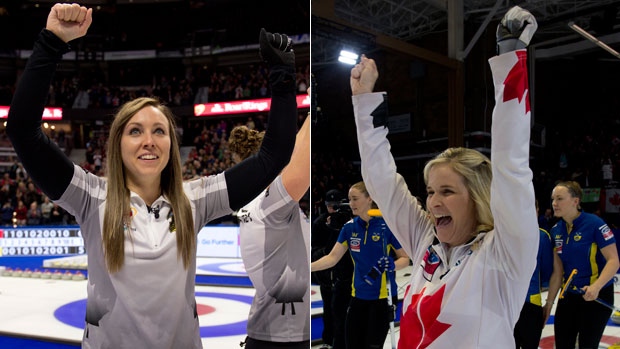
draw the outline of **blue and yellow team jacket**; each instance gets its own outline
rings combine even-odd
[[[380,257],[388,255],[391,250],[396,250],[402,248],[390,230],[382,217],[373,217],[367,222],[357,216],[344,225],[338,237],[338,242],[342,244],[349,249],[354,265],[354,272],[352,284],[352,296],[360,299],[371,300],[387,298],[386,273],[382,273],[380,280],[378,279],[371,285],[365,282],[363,278],[371,269],[376,263]],[[397,287],[394,276],[390,276],[392,296],[397,295]]]
[[[540,237],[536,268],[532,276],[528,290],[526,301],[539,306],[542,306],[541,294],[543,285],[549,282],[550,277],[553,271],[553,267],[554,257],[553,253],[554,249],[554,245],[550,234],[545,230],[539,227],[539,233]]]
[[[556,223],[551,230],[552,235],[555,240],[556,249],[562,261],[564,269],[564,279],[565,281],[568,277],[574,268],[578,271],[571,284],[579,288],[592,284],[599,277],[600,273],[605,265],[606,261],[600,250],[609,245],[615,243],[615,239],[612,231],[601,218],[593,214],[582,212],[573,222],[573,226],[570,232],[567,231],[567,226],[565,221],[561,220]],[[607,286],[613,282],[612,278],[605,286]]]

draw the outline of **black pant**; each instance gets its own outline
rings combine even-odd
[[[538,349],[541,336],[544,324],[543,309],[541,306],[535,305],[526,301],[521,311],[519,319],[516,324],[514,330],[515,347],[518,349]]]
[[[555,343],[557,349],[574,349],[578,335],[579,345],[579,349],[597,349],[608,321],[613,311],[609,308],[602,305],[595,301],[585,301],[581,295],[566,292],[564,298],[559,300],[554,319]],[[603,301],[611,305],[614,303],[614,290],[613,285],[605,287],[599,292],[599,298]]]
[[[349,306],[351,301],[352,283],[352,279],[338,279],[336,280],[332,289],[332,304],[333,326],[333,349],[346,349],[346,342],[345,338],[346,328],[346,319]]]
[[[320,290],[321,298],[323,302],[323,316],[322,314],[323,326],[322,337],[323,343],[327,344],[332,345],[334,341],[334,318],[332,304],[333,304],[332,289],[332,285],[320,285]]]
[[[389,328],[390,310],[388,306],[387,299],[369,300],[364,300],[353,297],[351,300],[346,319],[346,343],[347,349],[377,349],[383,347]],[[397,303],[397,297],[393,297],[393,304]]]
[[[249,337],[246,337],[245,345],[245,349],[277,349],[281,348],[296,349],[306,349],[310,348],[310,341],[292,342],[274,342],[264,341],[253,339]]]

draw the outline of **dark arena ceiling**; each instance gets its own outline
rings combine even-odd
[[[380,34],[406,42],[413,43],[422,42],[426,38],[448,33],[450,13],[455,13],[456,31],[465,30],[463,48],[467,49],[469,44],[475,44],[477,32],[486,28],[489,23],[495,24],[511,6],[518,5],[529,10],[537,19],[539,27],[533,43],[540,48],[555,48],[545,53],[550,57],[561,55],[577,56],[593,51],[594,45],[585,43],[569,45],[584,40],[569,27],[568,23],[573,22],[594,35],[612,47],[618,47],[619,39],[620,15],[618,11],[620,1],[614,0],[579,1],[547,0],[514,1],[498,0],[462,0],[458,1],[432,0],[345,0],[325,1],[313,0],[313,58],[317,61],[329,61],[335,53],[329,48],[338,43],[336,38],[344,35],[338,35],[338,31],[323,20],[327,17],[336,17],[339,23],[351,23],[353,27]],[[356,37],[353,31],[351,39],[363,42],[365,37]]]
[[[129,40],[133,49],[183,47],[209,45],[229,46],[256,42],[260,28],[265,27],[268,31],[281,32],[294,35],[309,33],[310,5],[309,0],[299,0],[289,1],[281,0],[269,1],[268,6],[259,1],[227,0],[193,0],[189,1],[171,0],[86,0],[75,2],[94,9],[94,21],[89,33],[89,42],[93,45],[99,44],[103,49],[116,49],[125,40]],[[3,35],[0,39],[0,48],[28,48],[32,46],[33,38],[44,25],[50,7],[58,1],[39,0],[31,1],[0,0],[0,29],[4,33],[14,33],[14,35]]]

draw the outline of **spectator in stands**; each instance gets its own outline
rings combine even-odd
[[[7,226],[13,225],[13,215],[14,209],[12,205],[10,200],[6,200],[3,205],[1,211],[1,215],[2,225]]]
[[[555,219],[553,215],[553,210],[550,208],[546,208],[544,214],[539,215],[538,219],[539,225],[539,227],[547,231],[550,231],[555,222]]]
[[[102,168],[103,161],[103,157],[101,153],[101,150],[97,149],[98,150],[95,150],[93,157],[94,169],[96,174],[97,172],[97,175]]]
[[[42,224],[50,224],[52,219],[52,210],[54,209],[54,205],[46,195],[42,195],[42,201],[43,201],[40,206],[42,215]]]
[[[17,163],[16,174],[16,179],[19,180],[26,180],[28,179],[28,175],[21,162],[19,162]]]
[[[256,127],[255,123],[252,117],[251,116],[247,118],[246,127],[251,130],[254,130]]]
[[[15,224],[19,226],[23,226],[26,225],[27,221],[27,215],[28,209],[25,205],[23,201],[24,200],[18,200],[13,214],[15,219]]]
[[[10,179],[15,180],[17,179],[17,171],[19,167],[19,162],[18,158],[14,158],[13,163],[9,169],[9,175]]]
[[[37,201],[32,201],[30,205],[29,209],[27,213],[27,225],[40,225],[42,220],[42,214],[41,210],[38,206],[38,205]]]
[[[0,180],[0,198],[2,202],[9,200],[9,201],[13,200],[15,195],[16,185],[15,181],[10,178],[8,172],[5,172],[2,180]]]
[[[26,190],[24,194],[25,202],[29,207],[32,202],[40,203],[42,200],[42,195],[38,189],[33,182],[29,181],[26,185]]]
[[[15,180],[10,177],[10,173],[9,172],[5,172],[3,175],[3,177],[0,181],[0,185],[1,187],[8,186],[14,186],[15,184]]]
[[[53,207],[51,212],[50,223],[53,225],[67,225],[68,223],[67,212],[58,205],[59,204],[53,203]]]
[[[180,153],[172,111],[154,98],[139,98],[123,105],[115,117],[110,130],[107,154],[107,180],[87,173],[69,160],[41,131],[40,122],[51,78],[62,57],[70,48],[67,43],[85,35],[92,22],[92,10],[77,4],[57,3],[51,8],[45,29],[40,32],[15,92],[7,120],[7,132],[16,152],[34,180],[47,196],[67,209],[80,223],[88,258],[88,275],[89,281],[86,323],[82,345],[86,347],[177,348],[202,348],[194,292],[196,265],[196,230],[211,220],[241,208],[267,187],[288,163],[294,146],[296,119],[294,54],[291,41],[286,36],[260,31],[260,54],[270,67],[269,79],[273,95],[269,126],[260,152],[221,174],[186,182],[182,182]]]

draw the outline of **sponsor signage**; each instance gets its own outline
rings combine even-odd
[[[271,98],[267,98],[263,99],[245,100],[219,102],[199,104],[194,105],[194,114],[196,117],[235,114],[257,112],[264,112],[270,110],[271,104]],[[304,94],[296,96],[297,106],[298,109],[310,107],[310,96]]]

